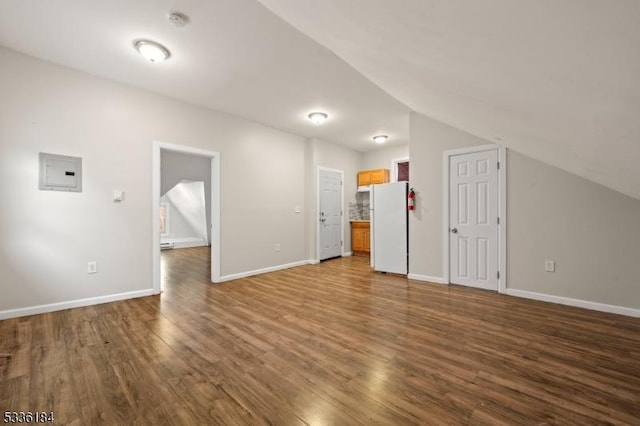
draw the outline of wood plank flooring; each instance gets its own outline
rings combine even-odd
[[[636,319],[510,297],[473,289],[416,282],[400,277],[370,272],[366,257],[350,257],[215,285],[208,284],[208,248],[163,251],[163,271],[166,290],[162,295],[9,320],[0,321],[0,351],[14,354],[10,359],[0,359],[0,411],[54,411],[57,424],[89,425],[96,424],[347,425],[460,424],[486,425],[599,424],[640,425],[640,319]]]

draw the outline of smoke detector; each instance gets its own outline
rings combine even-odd
[[[183,27],[189,22],[189,18],[185,15],[181,13],[177,12],[173,12],[168,15],[168,17],[169,21],[177,27]]]

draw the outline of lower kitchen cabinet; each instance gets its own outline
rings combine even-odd
[[[353,252],[363,252],[370,253],[370,225],[369,221],[351,221],[351,244]]]

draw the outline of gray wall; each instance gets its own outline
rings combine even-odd
[[[633,308],[640,308],[640,201],[628,196],[513,151],[508,151],[507,161],[508,189],[508,228],[507,233],[508,273],[508,287],[517,289]],[[556,273],[544,272],[543,264],[545,259],[556,260]]]
[[[362,168],[363,170],[383,168],[388,169],[392,172],[391,163],[394,159],[409,157],[409,145],[402,145],[398,146],[391,146],[386,148],[373,150],[362,154]]]
[[[221,276],[306,261],[304,218],[294,212],[294,206],[304,204],[304,138],[225,114],[205,109],[75,71],[0,48],[0,188],[6,200],[0,209],[0,266],[2,285],[0,317],[16,309],[125,294],[139,294],[152,290],[152,209],[151,201],[152,151],[153,140],[221,152]],[[38,151],[83,157],[83,193],[38,191]],[[125,190],[125,202],[113,204],[110,192],[115,189]],[[98,274],[87,275],[88,261],[98,261]],[[276,243],[281,245],[280,253],[273,250]]]
[[[205,189],[205,201],[207,224],[207,230],[208,240],[211,244],[211,159],[207,157],[176,152],[162,149],[161,152],[161,189],[160,196],[164,195],[177,184],[184,180],[199,181],[203,181]]]
[[[543,294],[570,298],[631,308],[640,308],[640,262],[638,256],[640,252],[640,201],[511,150],[507,151],[507,288]],[[443,152],[451,149],[488,144],[489,142],[417,114],[412,113],[410,130],[411,184],[417,191],[416,212],[410,216],[410,273],[438,278],[443,276],[442,208],[443,194]],[[556,273],[544,272],[544,260],[556,260]]]

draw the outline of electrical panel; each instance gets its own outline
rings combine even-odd
[[[39,189],[44,190],[74,192],[82,192],[82,158],[76,157],[44,153],[39,153],[40,172],[39,183]]]

